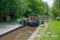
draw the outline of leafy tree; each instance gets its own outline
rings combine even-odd
[[[60,15],[60,0],[54,0],[54,3],[52,9],[51,7],[52,11],[52,14],[56,17]]]
[[[45,18],[48,19],[50,17],[49,14],[50,16],[49,11],[49,4],[48,6],[47,2],[44,2],[45,9],[44,14],[45,14]]]
[[[25,14],[28,9],[28,4],[27,0],[17,0],[16,4],[17,2],[17,12],[16,10],[17,14],[17,17],[19,14],[19,17],[25,16],[22,14]]]
[[[45,4],[46,3],[41,0],[29,0],[29,5],[28,5],[32,14],[33,13],[36,14],[34,13],[42,15],[47,11],[47,5]]]
[[[27,0],[0,0],[0,16],[4,16],[3,17],[7,16],[11,14],[15,14],[16,16],[21,17],[21,14],[22,16],[24,12],[25,13],[28,8],[27,5]]]
[[[5,17],[10,15],[11,14],[15,14],[17,18],[18,17],[19,18],[23,16],[27,17],[27,15],[32,13],[33,14],[37,14],[42,15],[48,12],[47,10],[48,10],[47,6],[48,8],[47,4],[46,4],[41,0],[0,0],[0,15],[1,19],[0,17],[1,20],[2,16]]]
[[[0,0],[0,12],[1,16],[6,16],[8,14],[9,10],[9,4],[8,0]]]

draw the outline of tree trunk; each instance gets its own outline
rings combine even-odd
[[[1,17],[1,23],[2,21],[2,15]]]
[[[6,21],[10,21],[10,16],[7,16],[6,19]]]

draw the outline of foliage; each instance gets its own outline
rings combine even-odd
[[[46,12],[46,8],[47,8],[45,4],[42,0],[29,0],[30,4],[29,5],[30,10],[31,8],[31,12],[35,14],[35,13],[38,14],[42,15],[43,14]]]
[[[56,21],[54,20],[49,22],[48,21],[49,26],[46,32],[45,31],[45,36],[40,39],[41,40],[60,40],[60,21]],[[50,37],[48,34],[49,32],[51,35]]]
[[[9,6],[8,2],[9,4],[8,0],[0,0],[0,12],[1,16],[4,16],[8,14],[9,10]]]
[[[52,14],[56,17],[59,15],[60,15],[60,0],[54,0],[54,3],[52,9],[51,7],[52,11],[51,9]]]
[[[60,21],[60,15],[55,18],[59,21]]]
[[[5,17],[11,15],[9,14],[13,14],[18,18],[20,18],[24,16],[25,17],[27,17],[27,15],[33,13],[31,14],[36,14],[43,15],[47,13],[48,13],[48,8],[47,3],[46,3],[41,0],[0,0],[0,17]]]

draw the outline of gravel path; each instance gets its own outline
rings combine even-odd
[[[34,32],[28,39],[29,40],[34,40],[34,39],[37,34],[40,28],[41,30],[41,27],[40,27],[38,27]],[[48,27],[48,24],[43,25],[45,26],[44,30],[42,30],[42,32],[40,34],[39,38],[36,40],[40,40],[41,38],[42,37],[43,37]]]
[[[28,39],[29,40],[34,40],[34,38],[37,34],[37,33],[40,28],[38,27],[32,34]]]
[[[42,33],[41,31],[40,36],[38,40],[40,40],[44,35],[48,27],[48,24],[45,24],[45,27],[43,31],[42,29]]]

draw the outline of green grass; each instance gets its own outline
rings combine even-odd
[[[45,34],[46,35],[48,35],[48,36],[45,36],[39,40],[60,40],[60,21],[51,21],[47,23],[49,24],[49,26]],[[50,36],[49,37],[48,33],[48,32],[52,35]]]
[[[0,24],[11,23],[18,21],[15,19],[13,19],[7,22],[0,22]]]

